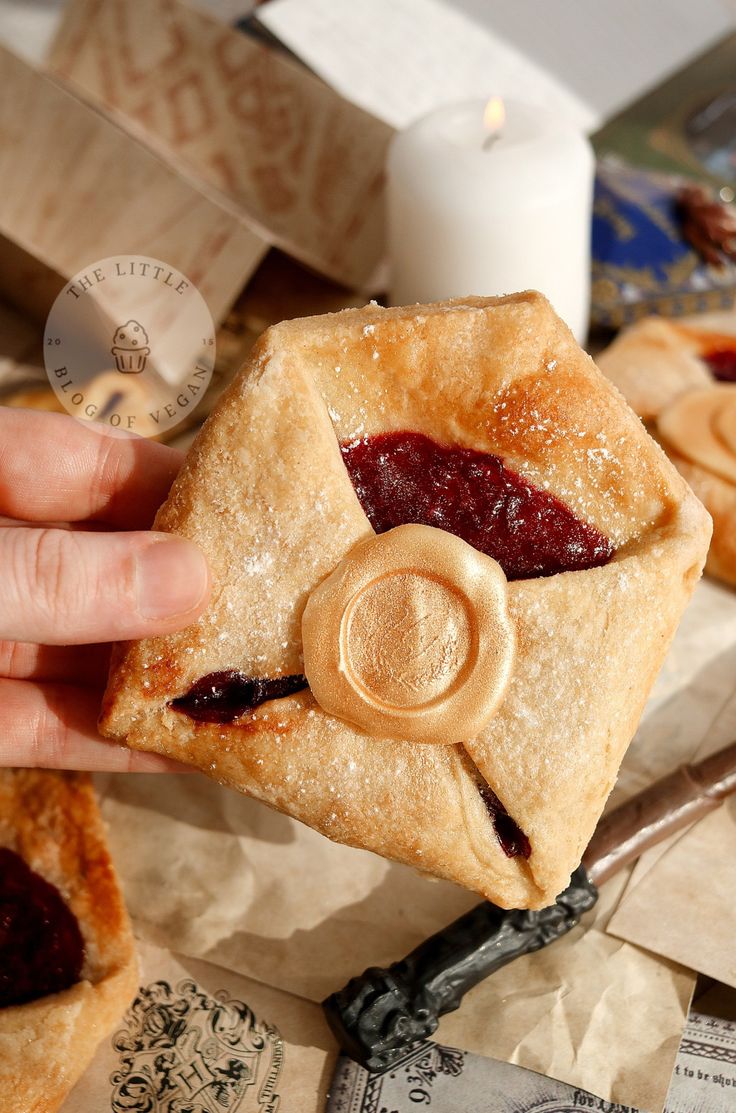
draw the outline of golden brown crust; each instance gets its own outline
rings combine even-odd
[[[736,347],[736,312],[722,311],[674,321],[650,317],[625,330],[597,359],[598,366],[618,388],[635,411],[646,423],[653,423],[671,404],[693,392],[718,385],[702,355],[720,347]],[[731,585],[736,585],[736,485],[700,464],[685,458],[675,447],[663,441],[664,450],[713,518],[713,535],[705,567],[709,574]]]
[[[205,550],[216,583],[210,607],[197,624],[178,634],[123,647],[112,670],[100,726],[108,736],[183,760],[346,843],[362,846],[467,886],[506,906],[543,907],[564,887],[596,823],[651,683],[701,568],[710,528],[706,516],[678,474],[539,294],[526,294],[387,310],[375,306],[279,325],[264,334],[242,376],[228,390],[191,451],[155,526],[191,537]],[[234,667],[249,675],[285,676],[302,671],[300,620],[308,596],[356,542],[372,534],[340,456],[337,441],[403,428],[500,455],[509,466],[562,500],[583,520],[601,529],[619,549],[608,567],[509,584],[508,598],[517,638],[515,671],[498,713],[474,742],[462,746],[433,746],[372,738],[326,714],[308,692],[271,702],[232,725],[196,723],[168,705],[205,674]],[[505,857],[477,788],[483,777],[532,841],[531,859]]]
[[[705,566],[707,572],[714,577],[736,587],[736,485],[684,458],[671,449],[667,453],[695,494],[707,509],[713,520],[713,535]]]
[[[139,979],[132,932],[107,847],[104,829],[89,779],[85,775],[33,770],[0,770],[0,845],[18,852],[32,869],[58,888],[79,923],[85,945],[85,960],[80,981],[65,991],[24,1004],[0,1009],[0,1113],[51,1113],[58,1108],[90,1062],[101,1039],[110,1031],[134,995]]]
[[[700,357],[698,342],[665,319],[650,317],[624,330],[596,359],[599,368],[618,388],[638,415],[646,422],[653,421],[662,409],[682,393],[708,385],[713,379]]]
[[[285,322],[266,333],[263,339],[280,348],[283,371],[287,375],[306,365],[326,402],[340,442],[377,432],[412,429],[444,442],[496,453],[532,483],[558,496],[583,520],[595,525],[619,547],[653,524],[681,497],[681,487],[670,471],[645,467],[637,484],[622,481],[633,455],[651,456],[651,442],[625,408],[542,296],[533,292],[498,298],[470,298],[429,306],[389,309],[371,306],[318,318]]]

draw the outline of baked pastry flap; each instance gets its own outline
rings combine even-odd
[[[648,318],[623,331],[596,361],[642,419],[713,518],[713,534],[705,571],[729,584],[736,585],[736,416],[733,398],[736,388],[736,311],[722,311],[674,320]]]
[[[0,945],[0,1112],[53,1113],[88,1066],[101,1039],[110,1031],[134,996],[139,979],[132,932],[107,847],[102,822],[88,777],[41,770],[0,770],[0,899],[4,912],[4,933]]]
[[[195,539],[208,556],[215,586],[209,609],[197,623],[178,634],[120,647],[112,671],[101,722],[104,733],[138,748],[169,754],[311,825],[332,839],[366,848],[466,886],[507,907],[542,907],[565,886],[597,821],[650,687],[702,565],[710,526],[702,509],[638,421],[538,294],[385,310],[375,306],[280,324],[263,335],[243,373],[225,395],[195,443],[155,526]],[[378,737],[323,709],[307,687],[301,625],[309,597],[376,537],[411,522],[457,534],[506,578],[506,604],[514,629],[513,660],[499,700],[489,702],[484,727],[465,737],[461,714],[454,736],[429,739],[402,726],[393,737]],[[431,655],[444,640],[416,637],[406,642]],[[386,600],[404,599],[393,580]],[[411,596],[405,613],[417,616],[417,596]]]

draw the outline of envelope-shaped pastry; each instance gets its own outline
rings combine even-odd
[[[0,770],[0,1113],[54,1113],[90,1063],[100,1040],[108,1033],[132,999],[139,980],[132,933],[105,840],[105,834],[91,785],[87,776],[35,770]]]
[[[267,331],[197,439],[155,526],[193,538],[208,556],[215,585],[208,611],[182,633],[122,647],[113,666],[101,723],[106,735],[177,758],[311,825],[332,839],[365,848],[457,882],[505,906],[544,907],[566,885],[596,824],[658,667],[703,564],[710,529],[706,513],[634,415],[538,294],[389,309],[374,307],[283,323]]]
[[[703,314],[674,321],[651,317],[624,331],[598,358],[599,367],[615,383],[661,444],[713,518],[713,537],[705,570],[727,583],[736,584],[736,310]]]

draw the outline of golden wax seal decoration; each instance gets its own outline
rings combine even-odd
[[[659,415],[657,422],[658,431],[665,442],[684,457],[731,482],[736,484],[736,385],[720,385],[687,392],[679,397]]]
[[[309,598],[302,620],[305,675],[321,708],[377,737],[450,744],[473,738],[498,708],[510,678],[514,652],[514,631],[507,611],[507,581],[498,563],[450,533],[424,525],[403,525],[358,544]]]

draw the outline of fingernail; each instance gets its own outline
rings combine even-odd
[[[168,537],[149,544],[136,555],[136,584],[138,609],[141,616],[147,619],[172,618],[195,609],[202,601],[208,589],[209,578],[205,556],[194,543],[182,538]]]

